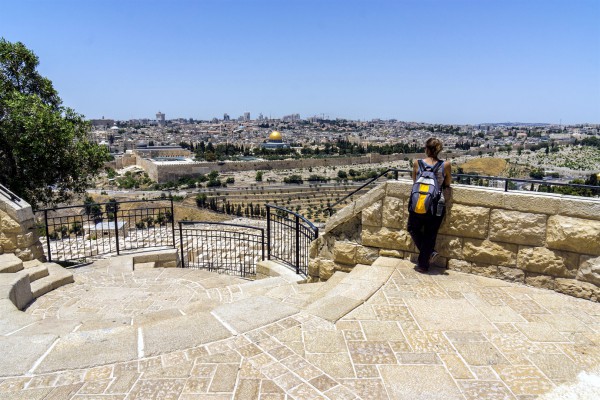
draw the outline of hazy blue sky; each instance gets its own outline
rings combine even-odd
[[[180,117],[208,119],[228,113],[234,118],[246,111],[277,117],[298,112],[304,117],[316,114],[357,119],[394,118],[407,121],[466,123],[514,121],[564,123],[600,122],[600,0],[436,0],[357,1],[353,0],[207,1],[101,0],[54,1],[0,0],[0,35],[10,41],[21,41],[40,57],[40,71],[52,80],[66,104],[89,118],[153,118],[157,111],[165,112],[168,119]]]

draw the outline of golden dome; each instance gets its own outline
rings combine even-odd
[[[281,133],[277,131],[273,131],[269,136],[268,139],[271,141],[282,141],[282,137]]]

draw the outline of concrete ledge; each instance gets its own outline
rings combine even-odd
[[[8,299],[14,304],[17,309],[21,310],[27,306],[33,299],[32,292],[28,273],[18,272],[13,274],[0,274],[0,299]]]
[[[280,277],[284,279],[288,282],[302,282],[306,279],[300,275],[295,273],[292,269],[281,264],[270,260],[265,260],[257,263],[256,270],[256,280],[263,279],[270,277]]]
[[[10,254],[0,254],[0,273],[14,273],[19,271],[23,269],[23,263],[21,259],[17,257],[13,254],[9,253]]]

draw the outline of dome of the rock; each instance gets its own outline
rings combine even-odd
[[[277,131],[273,131],[268,137],[269,141],[274,142],[280,142],[282,141],[282,137],[281,133]]]

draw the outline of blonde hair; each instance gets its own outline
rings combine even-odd
[[[432,137],[428,139],[427,140],[425,144],[425,151],[427,156],[434,158],[436,158],[443,148],[443,145],[441,141],[437,138]]]

